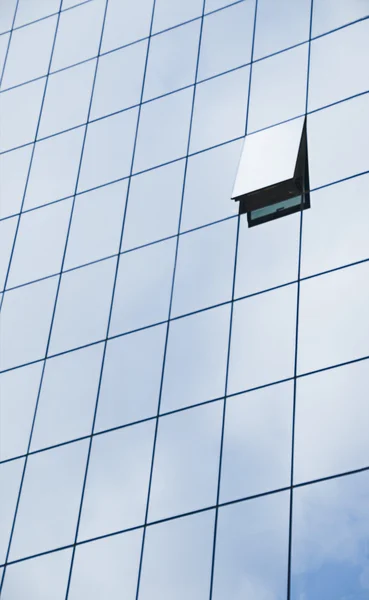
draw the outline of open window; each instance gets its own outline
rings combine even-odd
[[[232,199],[239,202],[239,214],[247,213],[249,227],[257,225],[306,209],[310,207],[308,156],[307,143],[306,119],[300,118],[246,137],[243,149],[233,192]]]

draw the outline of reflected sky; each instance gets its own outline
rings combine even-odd
[[[285,0],[188,0],[110,0],[33,2],[9,0],[0,11],[0,61],[5,63],[0,85],[0,291],[2,295],[0,341],[1,428],[0,433],[0,570],[10,550],[1,593],[5,600],[71,600],[125,597],[129,600],[287,600],[290,576],[290,600],[363,600],[369,597],[368,543],[368,408],[368,217],[368,69],[368,0],[313,0],[292,3]],[[292,177],[306,105],[312,209],[250,229],[231,198],[237,170],[251,190]],[[246,163],[239,162],[243,147],[250,149]]]

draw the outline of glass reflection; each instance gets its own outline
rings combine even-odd
[[[363,263],[356,266],[332,272],[323,276],[306,280],[301,283],[298,352],[298,373],[308,372],[365,356],[369,355],[369,325],[367,317],[367,307],[369,303],[369,287],[368,283],[369,263]]]
[[[179,514],[214,505],[216,500],[223,404],[221,401],[160,418],[154,462],[154,467],[150,499],[149,521],[153,521]]]
[[[1,401],[0,438],[0,459],[3,460],[24,454],[27,450],[31,428],[39,388],[42,366],[42,362],[19,369],[15,369],[1,374],[0,379]]]
[[[161,403],[161,411],[164,412],[191,405],[211,399],[224,396],[226,366],[229,329],[230,305],[198,313],[194,315],[173,321],[170,324]]]
[[[251,59],[252,37],[253,36],[255,0],[239,3],[226,9],[204,17],[198,77],[201,80],[248,63]],[[207,11],[211,10],[207,1],[206,7]]]
[[[166,326],[162,325],[148,328],[138,332],[109,340],[107,345],[102,379],[99,398],[95,429],[98,431],[122,425],[155,416],[157,411],[162,370],[162,365],[166,332]]]
[[[56,552],[30,560],[25,561],[11,565],[7,567],[1,596],[3,600],[17,600],[20,598],[26,598],[30,600],[64,600],[67,586],[71,556],[71,549],[66,551]]]
[[[369,592],[368,544],[369,527],[368,508],[369,496],[369,473],[365,472],[299,488],[294,493],[293,539],[292,574],[292,600],[299,600],[304,597],[316,600],[329,600],[344,599],[367,600]]]
[[[151,421],[95,436],[92,445],[78,538],[81,540],[98,536],[143,524],[145,515],[155,424]]]
[[[295,484],[369,466],[369,441],[367,433],[367,425],[369,421],[369,408],[367,400],[367,392],[369,385],[369,377],[368,360],[358,363],[327,371],[298,379],[297,386],[295,439]]]
[[[179,240],[177,266],[176,270],[172,310],[172,315],[176,316],[231,300],[235,253],[237,221],[233,219],[181,235]]]
[[[289,498],[288,492],[283,492],[219,508],[215,562],[214,583],[212,599],[216,600],[249,598],[255,600],[282,600],[286,599],[287,583]]]
[[[117,535],[77,546],[76,551],[68,600],[80,600],[87,597],[91,600],[100,600],[105,597],[111,600],[120,600],[124,596],[124,600],[135,600],[142,539],[142,530],[135,530],[121,535]]]
[[[235,303],[233,318],[231,350],[228,393],[234,393],[265,384],[278,381],[293,376],[295,350],[296,302],[297,285],[292,285],[269,292],[260,294]]]
[[[214,518],[213,510],[188,517],[174,520],[148,527],[146,535],[139,595],[139,600],[150,600],[158,598],[162,600],[189,600],[203,600],[209,596],[210,573],[212,553]]]
[[[220,498],[221,502],[225,502],[288,486],[290,482],[293,386],[292,382],[288,382],[227,399],[221,478],[221,491]]]
[[[43,452],[31,455],[28,460],[10,553],[10,561],[67,545],[72,544],[74,540],[88,448],[88,442],[84,441],[63,446]]]

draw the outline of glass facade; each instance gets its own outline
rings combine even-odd
[[[1,406],[0,433],[0,575],[2,600],[119,600],[367,600],[369,596],[369,195],[369,4],[367,0],[136,0],[0,0],[0,198]],[[231,196],[245,136],[273,136],[274,127],[307,116],[311,208],[250,229]]]

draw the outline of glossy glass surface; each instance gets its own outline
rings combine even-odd
[[[210,227],[206,227],[181,236],[179,243],[172,309],[172,315],[176,316],[225,302],[230,300],[232,292],[233,268],[235,252],[236,229],[237,225],[236,220],[231,219]]]
[[[136,251],[124,253],[120,257],[110,329],[110,335],[115,335],[164,321],[168,318],[169,305],[175,254],[175,239],[166,241],[144,247]]]
[[[289,486],[292,436],[292,418],[293,384],[289,382],[233,397],[227,399],[225,427],[222,463],[220,499],[224,502],[255,495]]]
[[[309,31],[311,4],[311,0],[302,0],[292,3],[287,0],[258,0],[257,19],[255,37],[255,58],[263,57],[305,41],[309,39]]]
[[[292,285],[250,297],[235,304],[234,310],[228,392],[234,393],[294,376],[293,375],[296,318],[296,285]]]
[[[154,421],[125,428],[95,437],[93,441],[79,532],[79,539],[91,538],[138,525],[143,523],[146,505],[154,432]]]
[[[98,600],[106,593],[111,600],[119,600],[123,595],[128,600],[134,600],[136,592],[138,571],[141,550],[142,530],[138,530],[77,546],[69,596],[70,600],[78,600],[85,597],[94,600]]]
[[[292,599],[297,600],[303,594],[314,597],[318,600],[332,599],[336,597],[351,597],[360,600],[365,600],[369,590],[367,556],[367,540],[369,525],[367,510],[369,491],[368,472],[354,475],[301,488],[295,492],[294,505],[292,572]]]
[[[224,507],[219,510],[217,537],[217,550],[215,558],[215,565],[213,599],[220,600],[227,594],[234,598],[251,596],[253,598],[286,598],[287,578],[288,532],[289,498],[288,493],[281,493]]]
[[[204,79],[246,64],[250,62],[253,34],[255,2],[253,0],[236,4],[223,11],[218,11],[207,16],[204,20],[199,68],[199,79]]]
[[[153,521],[213,505],[216,499],[223,403],[220,401],[160,418],[159,425],[150,498],[149,519]]]
[[[162,412],[188,406],[211,399],[222,397],[224,393],[227,352],[227,341],[229,334],[229,320],[230,316],[229,305],[218,308],[201,312],[183,319],[172,321],[169,329],[168,346],[165,366],[161,408]]]
[[[8,282],[8,286],[12,287],[58,273],[60,272],[65,245],[65,241],[69,223],[72,203],[71,198],[64,201],[46,206],[41,209],[24,213],[20,218],[16,245],[12,260]],[[12,224],[12,219],[2,222]]]
[[[96,419],[95,431],[99,431],[156,416],[158,406],[166,332],[166,326],[151,327],[138,332],[110,340],[107,345]]]
[[[84,127],[37,142],[35,146],[35,150],[24,203],[26,209],[32,208],[73,195],[75,188],[84,134]]]
[[[17,30],[13,32],[12,40],[7,59],[2,85],[3,88],[11,87],[31,80],[47,74],[50,58],[50,54],[54,38],[57,19],[53,16]]]
[[[40,105],[44,91],[45,83],[45,79],[41,79],[25,85],[13,88],[0,94],[0,109],[2,116],[0,123],[0,152],[5,151],[33,142],[35,138],[40,111]]]
[[[32,0],[0,0],[0,597],[9,600],[367,600],[369,591],[367,550],[368,518],[369,229],[368,176],[369,155],[368,0]],[[306,108],[311,208],[250,229],[232,196],[293,178]]]
[[[90,265],[81,269],[74,270],[63,274],[57,302],[50,343],[50,353],[53,354],[94,342],[105,338],[106,334],[116,265],[116,259],[111,259]]]
[[[28,460],[10,553],[11,560],[39,553],[51,548],[55,548],[73,543],[78,514],[78,510],[82,488],[82,483],[87,454],[87,441],[67,445],[31,456]]]
[[[185,600],[190,597],[196,600],[201,600],[209,595],[209,571],[211,564],[211,557],[214,522],[214,511],[206,512],[156,525],[149,528],[146,536],[139,596],[141,600],[150,600],[153,596],[166,600],[171,600],[174,594],[179,600]]]
[[[150,50],[145,81],[144,96],[144,100],[160,96],[167,93],[192,84],[194,83],[200,30],[200,21],[197,20],[182,26],[177,27],[159,35],[153,37],[150,46]]]

